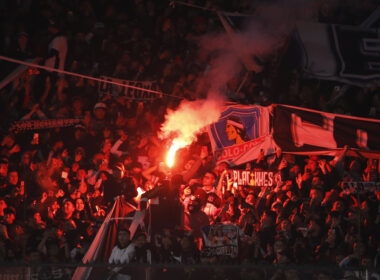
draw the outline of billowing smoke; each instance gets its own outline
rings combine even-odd
[[[245,67],[248,71],[261,72],[261,66],[254,57],[262,57],[271,53],[283,45],[297,21],[303,19],[314,17],[318,7],[316,0],[285,0],[281,1],[264,1],[257,1],[257,6],[254,2],[254,14],[246,19],[246,29],[236,33],[222,14],[217,14],[225,30],[215,34],[208,34],[200,39],[200,56],[209,58],[209,63],[202,76],[197,79],[198,87],[206,93],[207,99],[189,102],[184,100],[176,111],[168,111],[165,122],[161,129],[163,138],[175,134],[173,144],[179,148],[191,144],[197,134],[206,126],[218,120],[221,112],[223,103],[226,98],[228,83],[239,75]]]
[[[161,129],[163,138],[170,137],[174,137],[176,143],[180,148],[192,143],[197,133],[201,132],[204,127],[218,120],[221,112],[222,104],[221,100],[207,99],[208,100],[187,101],[183,101],[175,111],[169,109],[165,117],[165,121]]]
[[[248,17],[240,17],[239,20],[244,22],[244,27],[239,30],[235,30],[228,18],[223,15],[223,13],[219,13],[218,17],[224,30],[221,32],[213,34],[207,34],[200,39],[200,51],[202,56],[207,57],[212,57],[211,69],[206,73],[201,82],[208,81],[210,88],[222,88],[232,79],[238,76],[244,68],[249,71],[262,72],[262,61],[275,52],[283,47],[290,35],[293,31],[297,21],[302,20],[316,21],[319,9],[323,2],[315,0],[279,0],[277,1],[253,1],[252,6],[252,16]]]
[[[205,99],[194,101],[183,101],[175,111],[169,109],[165,117],[165,121],[161,129],[162,134],[161,135],[162,138],[173,138],[171,146],[167,156],[166,162],[169,167],[173,166],[176,151],[191,144],[195,139],[197,134],[201,132],[206,126],[218,120],[222,109],[223,101],[222,99],[209,99]]]

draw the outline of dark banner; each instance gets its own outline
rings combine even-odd
[[[379,36],[380,8],[378,8],[360,26],[346,25],[325,24],[310,22],[298,22],[296,36],[299,42],[301,48],[302,64],[305,76],[308,77],[329,80],[334,80],[358,86],[370,86],[374,81],[378,82],[380,79],[380,51],[378,46]]]
[[[72,119],[56,119],[34,120],[25,120],[17,121],[13,122],[9,130],[15,132],[25,131],[30,130],[51,129],[51,128],[68,127],[73,126],[82,122],[82,119],[74,118],[70,118]]]
[[[302,154],[306,155],[315,154],[335,155],[337,150],[343,149],[347,145],[352,149],[356,149],[365,156],[376,158],[380,158],[380,120],[369,119],[333,114],[312,110],[283,105],[275,105],[273,112],[273,138],[277,145],[285,152]]]
[[[5,265],[0,267],[0,280],[15,279],[41,279],[43,278],[37,278],[38,274],[32,272],[30,268],[26,266],[9,266]]]
[[[122,97],[126,99],[134,100],[139,101],[149,101],[153,100],[157,98],[162,98],[162,93],[151,92],[150,90],[156,91],[160,91],[159,87],[157,82],[151,81],[130,81],[113,78],[109,77],[101,76],[102,79],[120,84],[133,86],[146,89],[146,90],[130,88],[124,86],[113,84],[103,82],[99,83],[98,92],[100,98],[105,95],[109,95],[115,98]]]
[[[343,190],[344,190],[351,193],[372,192],[379,192],[380,190],[380,182],[367,182],[361,181],[359,182],[344,182],[343,185]]]
[[[229,174],[231,180],[239,186],[263,187],[269,187],[276,186],[281,180],[281,175],[278,173],[270,171],[261,171],[239,170],[234,170],[230,169],[232,170],[228,170]]]

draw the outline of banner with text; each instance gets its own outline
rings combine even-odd
[[[82,122],[82,118],[67,118],[65,119],[55,119],[33,120],[25,120],[17,121],[13,122],[10,128],[9,129],[10,131],[17,132],[31,130],[47,129],[56,128],[68,127],[73,126]]]
[[[361,181],[357,182],[344,182],[343,185],[343,190],[350,193],[354,193],[371,192],[380,192],[380,182],[370,182]]]
[[[269,187],[276,186],[278,182],[281,182],[281,177],[280,173],[269,171],[259,171],[243,170],[239,170],[230,169],[228,172],[231,180],[239,186],[263,187]]]
[[[270,132],[270,113],[271,107],[234,105],[230,105],[225,108],[218,121],[210,125],[208,129],[208,133],[210,138],[213,151],[217,162],[225,162],[232,166],[242,164],[256,159],[259,155],[262,149],[266,155],[273,153],[276,148],[275,143]]]
[[[204,227],[202,229],[203,240],[204,242],[201,254],[208,257],[213,256],[228,256],[235,259],[238,255],[238,250],[239,236],[242,235],[240,228],[232,224],[218,224]]]
[[[123,86],[102,82],[100,82],[98,88],[98,93],[100,98],[105,95],[109,95],[115,98],[122,97],[126,99],[134,100],[139,101],[151,101],[157,98],[162,98],[162,94],[138,89],[130,88]],[[150,90],[160,91],[158,84],[154,81],[130,81],[104,76],[102,76],[99,78],[109,81],[121,84],[133,86]]]

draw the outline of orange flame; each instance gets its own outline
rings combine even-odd
[[[135,202],[139,203],[138,202],[140,201],[141,197],[141,195],[145,193],[145,191],[140,187],[139,186],[136,190],[138,194],[136,195],[138,196],[134,197]]]
[[[144,193],[146,193],[140,188],[142,187],[139,187],[137,188],[138,196],[140,196]]]
[[[178,150],[178,146],[174,143],[173,143],[170,148],[167,156],[167,164],[170,169],[172,167],[174,163],[174,159],[176,151]]]
[[[174,134],[176,135],[168,152],[166,160],[167,166],[171,168],[174,164],[175,155],[176,151],[189,145],[196,139],[196,135],[205,129],[206,126],[218,120],[222,109],[221,105],[222,101],[220,100],[198,100],[196,101],[183,101],[180,105],[177,110],[174,111],[169,109],[165,117],[165,121],[162,126],[160,136],[162,139],[170,137]]]
[[[183,141],[183,140],[179,138],[175,138],[177,139],[174,139],[170,148],[168,152],[166,162],[169,168],[172,168],[173,164],[174,166],[175,156],[176,152],[181,148],[182,148],[190,144],[190,142]]]

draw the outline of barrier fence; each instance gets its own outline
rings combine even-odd
[[[132,264],[121,266],[120,274],[129,275],[131,279],[142,280],[179,279],[183,280],[187,279],[208,280],[218,279],[223,280],[233,279],[248,280],[269,280],[290,279],[298,280],[309,279],[324,280],[357,279],[364,280],[379,279],[380,273],[379,269],[369,268],[362,268],[342,269],[337,267],[313,265],[299,266],[266,265],[250,264],[228,265],[217,264],[197,265],[159,264],[149,265]],[[0,280],[19,280],[24,279],[41,280],[86,279],[83,277],[73,277],[75,270],[79,267],[85,267],[91,270],[87,279],[95,280],[98,279],[119,279],[110,275],[110,270],[118,266],[101,263],[92,264],[56,263],[14,264],[15,263],[5,264],[0,264]]]

